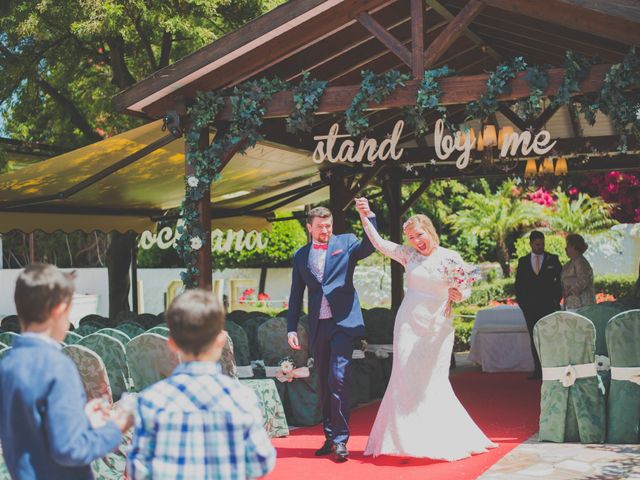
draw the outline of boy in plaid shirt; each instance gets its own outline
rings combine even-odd
[[[170,377],[151,386],[139,395],[133,443],[128,462],[129,477],[133,479],[243,479],[260,477],[272,470],[275,464],[275,451],[263,426],[263,419],[256,396],[248,389],[235,380],[223,374],[218,363],[226,339],[223,331],[224,311],[212,293],[202,290],[192,290],[177,297],[165,313],[170,332],[168,343],[170,348],[179,353],[183,363],[179,364]]]

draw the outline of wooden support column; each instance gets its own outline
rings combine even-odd
[[[401,190],[401,184],[398,175],[392,175],[386,185],[385,191],[389,207],[389,237],[392,242],[402,244],[402,220],[401,209],[402,205]],[[403,285],[403,280],[404,268],[398,263],[391,260],[391,299],[392,309],[397,309],[402,301],[404,292]]]
[[[415,79],[422,79],[424,75],[424,32],[423,17],[424,11],[423,0],[411,0],[411,24],[412,44],[411,65],[413,77]]]
[[[203,197],[198,202],[197,208],[199,220],[204,230],[204,238],[202,238],[202,248],[198,251],[197,260],[197,266],[199,273],[197,284],[198,288],[210,291],[212,287],[211,237],[211,202],[210,187],[204,193]],[[201,151],[205,149],[209,146],[209,132],[207,128],[200,130],[200,137],[198,145],[198,149]],[[186,161],[185,155],[185,175],[189,176],[193,174],[194,170]]]
[[[329,187],[330,185],[330,209],[333,215],[333,234],[341,234],[346,232],[346,216],[343,207],[351,200],[351,192],[345,183],[345,179],[339,169],[334,169],[330,178]]]
[[[131,281],[132,303],[132,311],[137,314],[139,313],[138,288],[137,263],[138,247],[137,238],[135,238],[132,245],[131,254]]]

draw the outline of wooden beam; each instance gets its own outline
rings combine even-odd
[[[424,193],[431,183],[431,179],[428,179],[423,181],[421,185],[415,190],[407,200],[400,208],[400,216],[405,215],[406,213],[420,197]]]
[[[426,68],[431,68],[435,63],[464,31],[473,20],[484,8],[484,4],[482,0],[470,0],[454,19],[452,19],[444,30],[437,38],[427,49],[424,56],[424,64]]]
[[[606,0],[561,0],[563,3],[591,10],[605,14],[609,16],[621,18],[635,22],[640,24],[640,3],[636,0],[618,0],[614,1]]]
[[[375,37],[408,66],[412,67],[412,54],[397,38],[392,35],[370,15],[366,12],[361,12],[356,18],[361,25],[363,26]]]
[[[517,115],[508,105],[501,103],[499,106],[498,111],[501,113],[512,123],[519,129],[522,131],[526,130],[530,125],[524,120]]]
[[[584,32],[630,45],[640,44],[640,29],[637,22],[626,17],[614,16],[576,5],[578,1],[571,4],[564,0],[548,0],[533,2],[529,0],[483,0],[487,5],[492,7],[563,26],[570,29]]]
[[[400,211],[401,203],[401,184],[398,175],[392,175],[387,182],[385,181],[383,190],[385,194],[389,207],[389,237],[392,242],[402,244],[402,223]],[[400,307],[404,292],[403,285],[403,268],[398,262],[391,261],[391,297],[392,309]]]
[[[572,127],[573,133],[573,137],[583,137],[584,132],[580,124],[579,114],[578,113],[574,103],[570,102],[568,106],[568,110],[570,115],[570,119]]]
[[[535,131],[540,130],[555,114],[562,105],[558,104],[554,106],[549,106],[532,122],[532,126]]]
[[[441,79],[440,84],[442,91],[440,101],[443,106],[465,104],[479,99],[485,91],[488,74],[479,74],[464,76],[454,76]],[[343,112],[350,106],[353,98],[359,90],[359,85],[328,87],[320,101],[318,114],[325,114]],[[382,102],[378,104],[369,105],[369,110],[379,110],[414,105],[420,81],[410,80],[405,87],[400,87]],[[287,117],[293,109],[293,95],[291,91],[277,93],[266,105],[266,111],[265,118]],[[594,65],[589,74],[581,84],[581,90],[574,95],[595,92],[599,90],[605,75],[609,72],[611,65]],[[529,87],[525,79],[526,72],[521,72],[511,83],[511,92],[500,96],[497,100],[504,101],[513,101],[529,97]],[[544,94],[548,95],[555,95],[564,77],[565,70],[561,68],[552,68],[547,71],[549,78],[549,85]],[[216,120],[231,120],[231,103],[227,97],[225,106]]]
[[[411,56],[412,60],[411,65],[412,73],[414,79],[422,79],[424,75],[424,13],[423,0],[410,0],[411,16],[411,43],[412,47]]]
[[[373,168],[369,173],[365,173],[358,184],[357,188],[351,191],[351,197],[344,207],[342,209],[344,212],[348,208],[355,198],[369,185],[371,181],[375,179],[379,173],[389,165],[385,162],[381,162]]]
[[[198,250],[196,264],[198,270],[197,287],[209,291],[212,285],[211,230],[211,196],[209,187],[204,193],[203,197],[197,202],[198,219],[204,230],[204,238],[202,238],[202,247]],[[202,151],[208,148],[209,144],[209,132],[208,128],[200,129],[200,136],[198,144],[198,150]],[[185,141],[185,176],[192,175],[195,170],[186,160],[189,149],[188,145]]]

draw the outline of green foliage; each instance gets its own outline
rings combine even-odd
[[[545,251],[558,255],[561,263],[563,264],[569,261],[569,259],[565,251],[566,242],[564,236],[553,234],[545,234]],[[528,233],[517,239],[515,246],[516,257],[518,258],[531,253],[531,251]]]
[[[495,113],[499,107],[498,96],[511,92],[510,82],[519,72],[524,71],[527,65],[522,57],[515,57],[511,63],[501,63],[489,77],[487,81],[487,89],[480,99],[467,104],[466,111],[468,119],[472,119],[477,118],[484,119]]]
[[[495,193],[492,192],[487,182],[483,179],[480,183],[482,188],[482,192],[470,192],[464,202],[462,209],[449,216],[447,220],[454,232],[462,233],[482,238],[492,238],[495,242],[497,259],[503,270],[503,275],[508,276],[510,272],[509,261],[509,255],[507,243],[511,236],[525,228],[535,225],[540,219],[541,211],[538,205],[523,198],[521,191],[511,179],[503,182]]]
[[[415,134],[419,137],[425,136],[428,131],[428,125],[426,115],[434,110],[446,117],[446,108],[440,104],[441,89],[438,80],[440,78],[452,75],[454,71],[445,66],[437,69],[424,71],[424,76],[417,93],[415,106],[405,109],[405,114],[408,125],[414,128]]]
[[[575,53],[571,51],[567,51],[564,65],[565,75],[556,95],[551,103],[551,107],[562,105],[566,105],[570,103],[573,95],[580,91],[580,82],[587,77],[594,63],[594,59],[589,59],[583,55]]]
[[[318,108],[320,99],[328,83],[327,81],[322,81],[310,78],[310,73],[305,71],[299,84],[294,87],[293,92],[294,109],[286,120],[286,128],[288,132],[293,133],[297,131],[311,132],[314,119],[314,115]]]
[[[396,90],[398,86],[404,86],[406,81],[411,77],[395,70],[391,70],[378,75],[370,71],[361,71],[362,78],[359,91],[354,97],[351,104],[345,113],[345,126],[350,135],[356,137],[365,133],[369,128],[369,118],[365,115],[370,103],[379,103]]]
[[[466,305],[481,307],[486,307],[493,301],[504,301],[515,296],[514,278],[506,278],[504,279],[500,279],[493,282],[482,282],[473,286],[471,296],[463,303]]]
[[[544,209],[545,220],[549,229],[554,232],[566,234],[574,233],[579,234],[592,234],[606,231],[618,223],[611,216],[612,206],[599,197],[591,197],[586,194],[580,193],[577,198],[573,199],[563,192],[559,190],[555,192],[556,202],[551,206]]]
[[[453,352],[462,352],[470,350],[470,345],[471,335],[473,328],[473,323],[454,323],[454,343]]]
[[[301,224],[296,220],[273,222],[271,231],[266,235],[268,243],[265,249],[248,251],[244,250],[239,252],[232,250],[228,252],[213,251],[212,256],[213,268],[220,270],[227,268],[249,268],[272,267],[290,267],[294,252],[307,243],[307,235]]]
[[[526,69],[525,81],[527,82],[529,89],[529,98],[521,103],[523,106],[523,112],[526,118],[536,118],[542,111],[544,94],[549,84],[549,79],[547,71],[547,66],[531,66]]]
[[[594,285],[596,293],[600,293],[601,292],[613,295],[617,299],[629,294],[635,288],[637,277],[630,275],[602,275],[594,277]]]

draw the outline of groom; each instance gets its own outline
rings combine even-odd
[[[346,446],[349,437],[350,389],[351,363],[354,339],[366,335],[359,301],[353,285],[353,274],[357,262],[373,253],[374,248],[367,236],[360,242],[353,234],[332,235],[333,220],[331,211],[324,207],[316,207],[307,214],[307,228],[313,241],[301,248],[294,255],[292,281],[287,319],[289,345],[294,349],[299,349],[297,330],[305,286],[309,289],[309,339],[314,355],[314,364],[320,378],[320,394],[325,442],[315,455],[320,456],[333,453],[336,461],[341,462],[346,461],[348,454]]]

